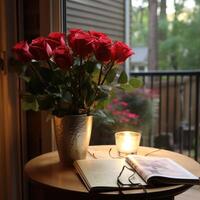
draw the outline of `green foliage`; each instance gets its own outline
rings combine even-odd
[[[131,90],[133,90],[135,86],[131,80],[131,84],[128,83],[127,76],[124,71],[119,75],[121,70],[112,63],[106,68],[106,66],[100,64],[93,60],[81,61],[77,59],[71,70],[63,70],[57,67],[51,60],[39,62],[37,61],[31,61],[25,65],[20,65],[17,63],[16,67],[20,78],[22,78],[26,83],[27,92],[22,95],[22,105],[25,110],[32,110],[36,111],[43,110],[49,110],[53,115],[62,116],[68,114],[77,114],[88,113],[92,110],[98,108],[102,108],[109,103],[109,97],[113,95],[112,88],[120,85],[126,85]],[[114,79],[118,78],[119,83]]]
[[[200,67],[200,55],[198,51],[200,46],[200,39],[199,35],[200,31],[200,20],[199,22],[200,14],[200,8],[199,4],[196,4],[196,8],[192,12],[188,10],[188,12],[184,7],[184,1],[179,1],[181,2],[176,2],[175,7],[175,13],[174,20],[170,22],[165,20],[167,27],[167,36],[166,40],[160,41],[159,46],[159,65],[161,69],[170,69],[168,68],[177,69],[196,69]],[[185,18],[181,19],[184,14]],[[162,26],[161,22],[158,23]]]
[[[127,75],[125,71],[122,71],[119,77],[118,82],[118,83],[123,84],[127,83],[128,79]]]
[[[107,78],[106,76],[106,81],[108,84],[113,82],[116,76],[117,72],[116,68],[111,69],[108,73]]]
[[[135,88],[139,88],[142,87],[143,82],[139,79],[137,78],[132,78],[129,80],[129,84]]]
[[[136,78],[132,78],[127,82],[122,83],[117,87],[120,89],[124,92],[125,92],[129,93],[134,91],[136,88],[140,88],[142,85],[142,81],[140,79]],[[125,79],[127,78],[125,74],[124,80]]]
[[[25,110],[29,110],[38,111],[39,109],[39,105],[36,97],[30,93],[25,93],[22,98],[22,108]]]
[[[127,107],[131,112],[139,115],[139,118],[140,120],[138,124],[138,128],[141,129],[144,127],[142,126],[146,126],[150,124],[151,124],[152,116],[152,105],[150,99],[151,97],[146,94],[141,90],[139,90],[130,94],[124,95],[123,100],[128,103],[128,105]]]
[[[88,73],[90,74],[94,73],[94,72],[96,68],[96,64],[98,64],[91,61],[87,61],[89,62],[86,62],[83,66]]]
[[[102,141],[103,144],[107,143],[110,144],[113,140],[113,136],[116,131],[125,130],[141,130],[143,135],[148,134],[149,129],[152,122],[152,107],[151,100],[152,96],[151,96],[143,90],[136,90],[130,93],[119,92],[118,90],[116,97],[108,102],[106,108],[104,104],[105,109],[96,111],[94,114],[94,120],[92,137],[97,138],[100,145],[102,139],[105,138],[105,139],[109,138],[109,141]]]
[[[200,69],[200,56],[199,52],[200,44],[200,39],[199,35],[200,31],[200,0],[195,0],[195,8],[192,10],[190,10],[184,6],[185,0],[181,1],[174,1],[175,12],[172,20],[172,16],[171,14],[170,19],[161,17],[158,12],[158,32],[164,34],[163,39],[159,34],[158,49],[158,65],[160,69]],[[133,8],[132,23],[132,41],[133,47],[140,46],[148,46],[147,39],[148,41],[148,8],[147,4],[141,4],[141,6],[136,8],[136,7]]]

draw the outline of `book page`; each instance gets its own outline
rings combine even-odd
[[[174,161],[168,158],[157,157],[151,156],[146,157],[144,156],[130,155],[132,156],[128,156],[126,160],[138,173],[147,183],[148,181],[148,179],[152,177],[160,177],[172,179],[183,179],[187,180],[191,179],[198,180],[198,177],[195,176],[178,164]]]
[[[151,175],[151,172],[146,169],[147,166],[143,165],[143,164],[140,159],[139,163],[137,159],[136,160],[134,155],[134,157],[130,156],[129,155],[126,159],[126,160],[130,166],[134,168],[139,175],[143,178],[146,183],[148,179]]]

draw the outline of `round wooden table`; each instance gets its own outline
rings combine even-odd
[[[127,190],[124,194],[120,194],[116,192],[99,193],[91,195],[87,190],[73,167],[69,168],[65,168],[61,166],[59,162],[59,158],[57,152],[52,152],[44,154],[33,159],[28,162],[25,167],[25,171],[26,175],[30,178],[32,182],[36,183],[36,186],[43,189],[44,193],[43,200],[60,199],[58,200],[67,199],[74,199],[72,200],[81,199],[105,199],[103,200],[110,199],[152,199],[174,199],[174,196],[181,193],[191,187],[187,185],[180,185],[160,187],[148,189],[146,194],[142,189]],[[146,155],[166,157],[171,158],[191,172],[195,175],[200,177],[200,164],[188,157],[174,152],[165,150],[146,147],[139,147],[138,155]],[[112,148],[111,155],[116,157],[117,153],[115,146],[105,145],[107,146],[89,146],[88,152],[87,159],[107,159],[111,158],[109,154],[110,148]]]

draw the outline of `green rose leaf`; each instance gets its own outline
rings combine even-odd
[[[98,94],[95,99],[96,100],[104,99],[108,97],[108,93],[105,91],[99,91]]]
[[[110,70],[106,78],[106,81],[108,84],[113,82],[116,76],[116,69],[114,68]]]
[[[50,60],[48,61],[50,69],[54,71],[55,71],[60,68],[56,65],[56,63]]]
[[[92,80],[97,83],[98,81],[100,71],[101,70],[96,67],[93,73],[92,74]]]
[[[85,92],[86,99],[85,99],[87,107],[88,106],[92,105],[93,101],[94,102],[96,95],[96,87],[94,87],[88,86]]]
[[[50,82],[52,79],[52,77],[53,75],[51,70],[47,68],[40,67],[38,70],[41,76],[46,82]]]
[[[95,101],[102,100],[106,99],[109,95],[110,89],[111,88],[105,85],[100,85],[102,86],[98,86],[98,89],[97,94],[95,100]]]
[[[35,96],[34,96],[29,93],[25,93],[27,94],[23,95],[22,100],[22,107],[24,110],[28,110],[39,111],[39,105],[37,99],[36,100]]]
[[[125,71],[122,71],[119,77],[118,82],[118,83],[123,84],[127,83],[128,79],[127,75]]]
[[[63,100],[66,102],[71,103],[72,99],[71,93],[68,91],[66,91],[63,96]]]
[[[96,63],[91,61],[89,61],[85,63],[84,66],[84,67],[89,74],[91,74],[95,71],[96,65]]]
[[[28,91],[33,94],[42,94],[44,91],[43,87],[43,83],[41,83],[41,82],[35,75],[32,75],[31,79],[30,77],[30,80],[27,85],[28,87]]]
[[[29,82],[31,78],[27,76],[23,75],[20,75],[19,77],[26,82]]]
[[[86,102],[87,106],[91,106],[94,101],[95,97],[96,97],[94,93],[91,92],[91,95],[87,95],[86,100]]]
[[[57,85],[64,84],[62,83],[66,81],[67,82],[66,78],[67,80],[67,77],[65,78],[64,74],[61,70],[57,70],[52,72],[54,73],[51,75],[52,81],[53,84]]]

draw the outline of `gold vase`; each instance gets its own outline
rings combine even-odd
[[[67,166],[68,166],[72,165],[75,160],[81,159],[85,159],[87,154],[87,150],[89,145],[92,127],[93,116],[81,115],[70,115],[68,116],[64,116],[63,118],[55,117],[54,118],[54,122],[55,134],[58,152],[60,160],[62,165]]]

